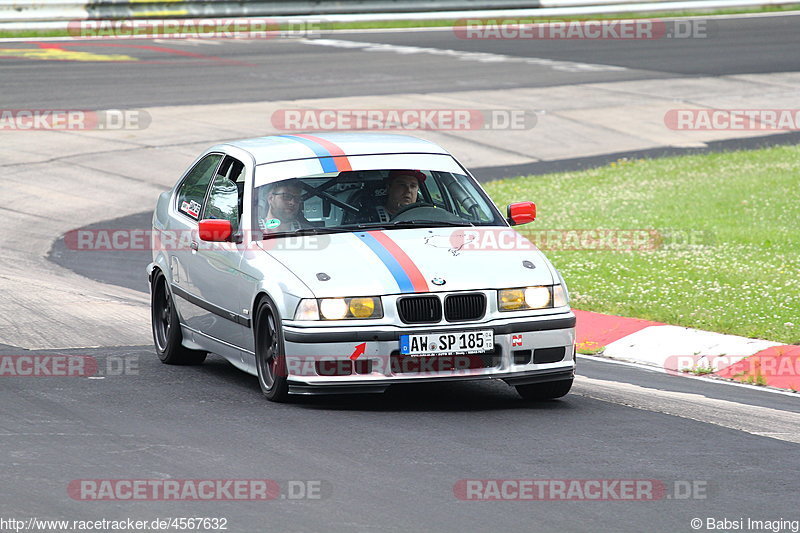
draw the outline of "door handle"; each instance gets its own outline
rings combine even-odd
[[[195,252],[198,250],[199,246],[197,242],[193,241],[192,241],[190,245],[191,250],[194,252]]]

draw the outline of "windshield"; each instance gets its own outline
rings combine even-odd
[[[413,169],[348,171],[320,174],[270,183],[256,188],[253,197],[256,226],[268,236],[296,233],[349,231],[375,228],[506,225],[504,220],[485,194],[470,177],[458,173]]]

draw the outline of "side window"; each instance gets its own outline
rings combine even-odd
[[[454,179],[445,185],[454,200],[454,204],[456,208],[456,213],[465,219],[482,222],[490,222],[494,220],[495,216],[487,203],[466,175],[458,174],[449,174]]]
[[[432,172],[432,179],[426,180],[424,186],[427,190],[433,204],[438,207],[445,209],[452,212],[456,210],[452,206],[452,200],[441,182],[442,177],[440,172]]]
[[[417,202],[423,202],[430,203],[438,207],[446,207],[442,193],[436,180],[432,172],[424,172],[428,177],[434,179],[429,179],[425,180],[425,183],[421,183],[419,189],[419,197],[417,198]]]
[[[186,177],[178,190],[177,199],[177,207],[180,212],[196,220],[200,217],[207,189],[213,173],[222,157],[220,154],[209,154],[195,165]]]
[[[421,189],[426,189],[429,197],[429,201],[438,207],[447,209],[447,204],[445,200],[436,177],[435,173],[431,173],[433,178],[434,179],[427,179]],[[421,194],[424,195],[424,190],[420,190]]]
[[[230,221],[234,232],[238,231],[242,212],[244,188],[244,164],[227,155],[215,176],[207,204],[203,213],[203,219],[225,219]]]

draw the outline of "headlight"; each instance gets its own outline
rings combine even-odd
[[[553,307],[563,307],[569,305],[569,297],[565,286],[560,284],[553,286]]]
[[[299,303],[294,316],[294,320],[320,320],[318,304],[316,299],[302,299]]]
[[[383,318],[381,301],[379,297],[352,297],[345,298],[303,299],[299,303],[294,316],[294,320],[329,320]]]
[[[566,294],[562,285],[550,285],[546,286],[537,286],[509,289],[502,289],[497,292],[498,304],[499,311],[514,311],[549,308],[566,306],[568,304]]]
[[[320,312],[323,318],[327,319],[336,320],[345,318],[347,315],[348,307],[346,301],[341,298],[330,298],[326,299],[323,299],[319,301]]]

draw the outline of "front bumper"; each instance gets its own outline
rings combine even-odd
[[[571,312],[512,319],[503,318],[477,323],[464,323],[447,325],[339,327],[300,327],[284,323],[283,329],[290,392],[297,394],[352,392],[380,392],[393,384],[450,381],[501,379],[512,385],[572,379],[575,367],[575,315]],[[491,354],[455,356],[439,358],[414,358],[411,368],[403,363],[399,351],[399,337],[404,334],[463,331],[493,329],[495,349]],[[320,372],[321,365],[346,371]],[[473,364],[478,358],[482,359],[477,366]]]

